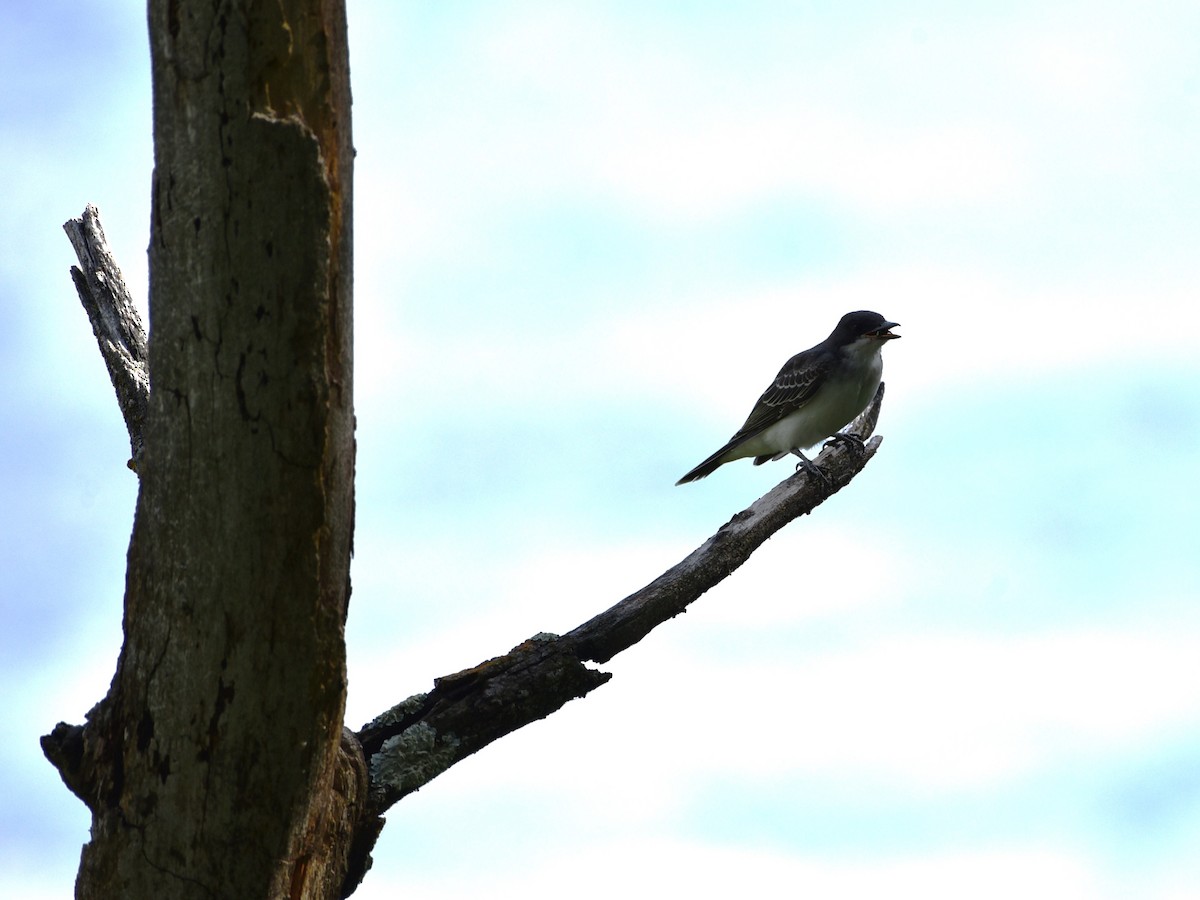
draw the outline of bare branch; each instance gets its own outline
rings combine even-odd
[[[414,696],[375,719],[358,734],[370,772],[371,811],[379,815],[398,800],[420,788],[449,767],[501,737],[554,712],[570,700],[581,697],[610,679],[611,675],[585,666],[576,656],[569,641],[552,634],[540,634],[518,646],[509,653],[453,675],[436,679],[432,692]]]
[[[63,226],[75,250],[80,266],[71,268],[71,275],[109,372],[131,441],[130,468],[136,470],[143,451],[145,421],[150,389],[148,370],[147,335],[119,269],[108,247],[97,208],[89,203],[80,218],[68,220]]]
[[[733,518],[690,555],[648,585],[567,634],[564,639],[573,642],[578,658],[602,663],[641,640],[656,626],[685,611],[688,605],[736,570],[759,546],[789,522],[809,512],[850,482],[877,450],[883,438],[877,437],[869,439],[862,449],[839,442],[829,443],[816,460],[829,482],[814,478],[802,468]],[[853,425],[851,432],[865,439],[872,433],[885,389],[881,383],[872,404]]]
[[[376,718],[358,733],[369,768],[372,812],[377,815],[454,764],[500,737],[544,717],[609,680],[610,674],[585,666],[588,661],[605,662],[642,639],[657,626],[687,609],[688,605],[739,567],[759,546],[786,524],[810,511],[852,480],[877,450],[883,438],[875,436],[861,448],[841,442],[829,442],[816,461],[828,480],[817,479],[801,469],[733,518],[699,548],[647,586],[563,636],[541,633],[501,656],[464,671],[435,680],[433,691],[410,698]],[[847,430],[863,439],[870,437],[877,421],[884,390],[882,383],[871,405]]]

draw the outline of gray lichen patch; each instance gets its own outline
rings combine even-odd
[[[384,742],[379,752],[373,755],[370,762],[371,784],[389,791],[394,791],[401,795],[414,791],[440,774],[457,761],[460,741],[453,734],[439,735],[433,727],[425,723],[418,723]]]
[[[408,698],[382,713],[369,723],[365,728],[370,729],[381,728],[401,722],[417,711],[427,699],[428,693],[419,693]]]

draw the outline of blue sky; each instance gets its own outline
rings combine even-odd
[[[443,675],[503,651],[538,631],[565,631],[650,580],[792,469],[731,464],[701,483],[675,489],[674,480],[728,438],[785,358],[823,337],[845,310],[871,308],[903,324],[886,353],[882,451],[848,490],[771,540],[739,573],[608,667],[616,677],[600,691],[468,760],[393,809],[360,897],[559,896],[744,895],[1115,898],[1193,897],[1200,882],[1200,493],[1193,482],[1200,435],[1195,343],[1200,139],[1200,8],[1190,3],[355,3],[350,11],[356,149],[356,344],[359,514],[349,630],[351,727]],[[68,894],[89,818],[41,757],[36,738],[60,719],[77,722],[107,688],[119,647],[124,560],[136,490],[123,425],[66,269],[74,261],[60,224],[94,201],[135,296],[144,297],[151,157],[147,47],[142,3],[48,3],[2,11],[0,359],[6,377],[0,654],[7,711],[0,739],[0,895],[36,898]]]

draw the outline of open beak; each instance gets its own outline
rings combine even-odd
[[[899,339],[901,335],[891,333],[890,329],[899,326],[899,323],[893,323],[889,322],[879,329],[871,332],[871,335],[882,341],[886,341],[892,339]]]

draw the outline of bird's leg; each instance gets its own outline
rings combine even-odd
[[[826,444],[838,442],[843,442],[848,444],[861,456],[866,452],[864,440],[855,435],[844,432],[838,432],[830,436]]]
[[[799,458],[800,462],[796,464],[796,472],[803,468],[809,474],[819,478],[828,485],[832,483],[826,474],[812,461],[807,458],[799,449],[794,449],[790,452]]]

